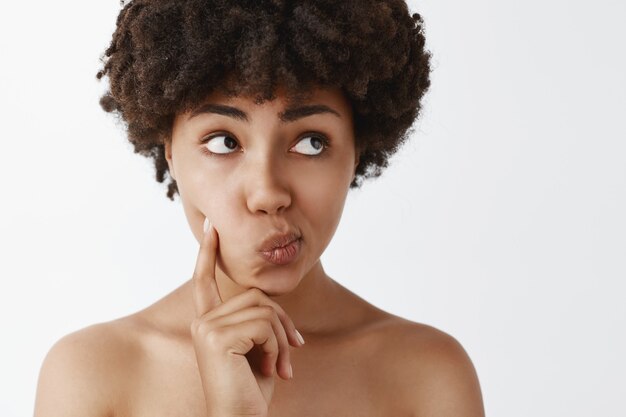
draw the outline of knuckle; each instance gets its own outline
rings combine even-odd
[[[274,308],[270,306],[266,305],[262,305],[258,307],[261,313],[262,317],[263,317],[267,319],[273,319],[273,318],[276,314],[276,312]]]
[[[214,328],[206,332],[204,336],[205,343],[210,347],[215,348],[219,347],[225,338],[225,334],[226,330],[223,328]]]
[[[261,298],[265,295],[263,291],[256,287],[253,288],[249,290],[252,295],[255,299]]]
[[[191,323],[192,339],[195,347],[202,346],[203,349],[218,350],[224,339],[224,329],[213,326],[209,321],[196,319]]]
[[[196,336],[205,337],[210,333],[215,330],[210,322],[197,318],[193,320],[191,325],[192,333],[196,335]]]
[[[273,327],[271,322],[267,320],[263,319],[260,319],[256,322],[261,326],[262,326],[265,332],[273,334]]]
[[[280,318],[287,317],[287,315],[286,313],[280,305],[272,301],[271,300],[271,304],[269,304],[275,311],[276,313]]]

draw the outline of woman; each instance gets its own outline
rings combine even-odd
[[[379,175],[419,114],[421,98],[429,86],[429,54],[425,49],[420,15],[410,15],[403,0],[298,1],[139,0],[124,5],[98,78],[109,76],[110,88],[100,102],[106,111],[115,112],[125,121],[134,150],[154,159],[158,182],[169,178],[167,197],[179,196],[192,231],[200,245],[193,276],[153,305],[123,318],[94,325],[65,336],[52,347],[41,369],[34,416],[303,416],[484,416],[479,384],[472,364],[461,345],[451,336],[435,328],[398,317],[373,306],[330,278],[319,260],[337,228],[349,189],[359,186],[358,180]]]

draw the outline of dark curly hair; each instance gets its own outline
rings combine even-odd
[[[197,107],[213,91],[218,89],[228,95],[254,95],[256,103],[274,99],[277,85],[283,86],[291,99],[301,99],[317,86],[340,87],[352,106],[355,141],[360,160],[349,188],[360,187],[360,178],[378,177],[387,166],[389,157],[398,150],[411,132],[410,128],[421,111],[420,100],[430,86],[430,52],[426,50],[422,17],[418,13],[410,14],[404,0],[133,0],[122,6],[110,44],[100,59],[104,67],[95,75],[99,80],[106,75],[109,79],[109,87],[99,101],[106,112],[115,112],[124,123],[135,152],[154,159],[157,181],[162,183],[168,170],[165,154],[165,143],[169,140],[175,115]],[[169,176],[167,196],[171,201],[178,190],[175,180]]]

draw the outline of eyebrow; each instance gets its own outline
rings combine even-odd
[[[335,110],[323,104],[314,104],[312,105],[301,105],[294,107],[290,107],[278,114],[280,120],[284,123],[292,122],[305,117],[318,114],[333,114],[341,119],[340,114]],[[247,113],[235,107],[221,104],[207,103],[194,110],[189,116],[187,121],[198,115],[202,114],[211,113],[218,114],[233,118],[240,121],[249,122],[249,118]]]

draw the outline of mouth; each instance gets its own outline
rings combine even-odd
[[[273,249],[265,251],[260,251],[259,254],[265,261],[277,265],[285,265],[295,260],[301,251],[302,243],[302,237],[295,238],[297,239],[292,239],[289,243],[275,246]]]
[[[270,252],[277,249],[285,248],[289,246],[294,242],[301,239],[301,235],[295,231],[290,232],[281,234],[274,234],[266,238],[263,242],[261,246],[257,251],[261,253],[266,252]]]

